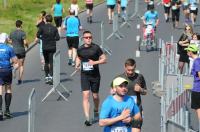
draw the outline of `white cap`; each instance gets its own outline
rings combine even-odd
[[[0,36],[0,43],[5,43],[8,38],[8,35],[5,33],[1,33]]]

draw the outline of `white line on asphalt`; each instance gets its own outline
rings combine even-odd
[[[138,50],[136,50],[136,56],[137,58],[140,57],[140,51]]]
[[[137,29],[140,29],[140,24],[137,24]]]
[[[137,43],[140,39],[140,36],[138,34],[136,37],[136,38]]]

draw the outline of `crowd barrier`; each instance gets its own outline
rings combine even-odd
[[[35,132],[35,117],[36,107],[35,109],[36,105],[36,93],[34,88],[33,88],[29,96],[28,103],[28,132]]]
[[[184,74],[180,74],[178,68],[178,57],[179,57],[177,53],[177,44],[178,43],[173,40],[173,36],[171,36],[171,41],[167,42],[162,41],[160,38],[159,43],[160,50],[159,65],[159,86],[157,83],[157,88],[154,87],[154,94],[156,90],[160,92],[161,116],[161,132],[195,132],[195,131],[189,128],[189,114],[188,109],[190,101],[190,90],[192,87],[193,81],[193,77],[189,75],[189,73],[188,66],[185,66]]]
[[[42,100],[43,103],[47,98],[48,96],[54,92],[58,93],[60,96],[61,97],[66,101],[68,101],[68,100],[58,89],[59,86],[64,89],[67,94],[70,95],[71,93],[72,92],[68,90],[65,86],[61,84],[60,79],[60,50],[59,50],[54,54],[53,59],[53,87],[51,89]]]

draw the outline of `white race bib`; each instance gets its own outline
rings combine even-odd
[[[178,8],[176,6],[172,6],[172,9],[175,10]]]
[[[170,3],[168,3],[163,5],[165,5],[165,7],[170,7]]]
[[[198,8],[195,6],[191,6],[190,9],[192,10],[196,10]]]
[[[183,4],[184,6],[188,6],[188,2],[184,2]]]
[[[94,69],[93,65],[91,65],[87,62],[82,62],[83,71],[90,71]]]
[[[116,127],[117,126],[111,128],[111,132],[128,132],[128,130],[126,126]]]

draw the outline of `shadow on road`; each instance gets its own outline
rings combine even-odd
[[[28,114],[28,111],[23,111],[25,112],[16,112],[12,113],[15,119],[15,117],[23,116]]]

